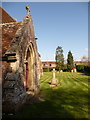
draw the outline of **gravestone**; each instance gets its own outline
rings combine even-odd
[[[53,74],[53,79],[51,81],[51,85],[50,86],[52,87],[60,85],[58,84],[58,80],[56,78],[55,74],[56,72],[54,68],[52,72]]]

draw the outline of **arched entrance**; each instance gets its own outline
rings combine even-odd
[[[26,67],[25,73],[26,71],[26,90],[28,90],[33,91],[34,89],[34,59],[35,61],[34,56],[35,58],[34,54],[34,50],[32,46],[33,45],[29,45],[26,51],[26,65],[25,69]]]

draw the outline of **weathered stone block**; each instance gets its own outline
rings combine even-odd
[[[10,73],[7,73],[6,78],[4,78],[8,81],[15,81],[19,79],[19,74],[13,73],[14,72]]]
[[[10,82],[12,81],[6,81],[3,88],[6,89],[4,88],[9,88],[10,89],[14,88],[14,86],[16,82],[14,81]]]

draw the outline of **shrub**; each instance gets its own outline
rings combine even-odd
[[[88,65],[76,65],[76,68],[78,72],[89,72],[90,70],[90,66]]]
[[[57,71],[59,71],[59,68],[57,67],[54,69]]]
[[[84,70],[84,65],[76,65],[76,68],[78,72],[83,72]]]
[[[53,69],[54,68],[49,68],[50,73]]]
[[[49,72],[53,70],[53,68],[43,68],[43,72]]]
[[[64,65],[63,72],[67,72],[68,70],[67,69],[67,65]]]
[[[89,73],[90,69],[90,66],[89,65],[85,65],[84,67],[84,71],[85,71]]]
[[[43,72],[48,72],[48,68],[43,68]]]

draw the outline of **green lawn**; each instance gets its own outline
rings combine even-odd
[[[86,75],[82,73],[72,73],[70,72],[56,73],[56,78],[59,80],[60,86],[55,87],[51,88],[50,85],[50,84],[52,77],[52,72],[45,72],[43,76],[41,77],[40,82],[40,102],[39,102],[32,104],[29,103],[25,105],[25,106],[18,114],[13,116],[9,116],[8,118],[12,118],[14,119],[18,118],[19,119],[23,119],[21,120],[28,118],[67,118],[65,119],[71,118],[72,120],[75,119],[88,118],[88,81],[89,83],[88,78],[89,80],[90,76]],[[6,118],[8,117],[6,116],[5,116]]]

